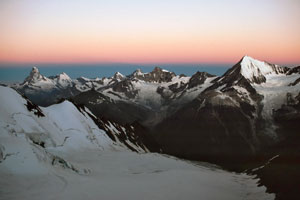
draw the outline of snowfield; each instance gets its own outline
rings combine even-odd
[[[41,108],[44,117],[35,115],[36,108],[29,112],[26,106],[28,102],[12,89],[0,86],[0,199],[39,199],[103,199],[107,200],[124,199],[200,199],[213,200],[220,199],[225,200],[246,199],[274,199],[275,195],[266,193],[266,188],[257,186],[257,179],[245,174],[238,174],[222,170],[215,166],[202,163],[195,163],[160,154],[148,153],[134,153],[118,142],[114,142],[106,135],[105,131],[100,129],[88,115],[87,112],[81,112],[71,103],[67,101],[45,108]]]
[[[257,187],[256,180],[246,175],[235,174],[231,173],[211,167],[198,166],[190,163],[161,155],[148,153],[146,154],[141,154],[125,151],[82,151],[76,152],[72,155],[65,155],[73,164],[80,167],[89,169],[90,173],[86,175],[82,175],[69,171],[58,168],[49,168],[42,174],[14,174],[1,170],[1,199],[108,199],[172,199],[197,199],[215,200],[220,199],[224,200],[245,199],[274,199],[274,195],[265,193],[265,187]]]

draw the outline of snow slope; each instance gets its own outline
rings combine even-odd
[[[244,174],[240,175],[227,172],[218,169],[200,166],[173,158],[155,154],[138,154],[130,152],[110,152],[88,151],[76,152],[76,156],[67,157],[78,166],[89,169],[90,173],[86,175],[79,175],[71,172],[58,169],[52,170],[45,174],[26,176],[3,174],[2,176],[6,181],[0,180],[1,190],[1,196],[5,199],[103,199],[109,200],[114,199],[189,199],[224,200],[247,199],[274,199],[274,195],[265,193],[265,188],[256,186],[256,180]]]
[[[29,111],[26,106],[28,102],[12,89],[0,86],[0,199],[108,199],[204,199],[274,199],[274,195],[265,193],[265,187],[257,187],[257,180],[247,175],[230,173],[212,166],[197,163],[193,163],[162,155],[150,153],[140,154],[129,151],[124,145],[111,141],[104,131],[98,128],[86,112],[79,112],[77,108],[69,102],[65,102],[45,108],[41,108],[42,116],[34,115],[35,108]]]
[[[254,81],[254,79],[261,76],[272,75],[282,73],[284,73],[284,71],[282,67],[276,65],[272,65],[268,63],[251,58],[253,57],[248,56],[244,56],[240,64],[241,66],[241,74],[247,79],[251,81]]]

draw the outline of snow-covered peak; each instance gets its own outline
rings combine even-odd
[[[266,62],[257,60],[251,57],[246,55],[241,60],[239,64],[240,66],[240,71],[241,75],[252,82],[259,83],[267,81],[265,76],[270,75],[285,73],[285,68],[277,65],[270,64]]]
[[[72,80],[67,74],[63,72],[63,73],[57,75],[55,78],[56,79],[59,81],[64,81],[71,82]]]
[[[273,72],[273,71],[272,67],[268,64],[264,62],[251,58],[253,57],[248,56],[244,56],[241,62],[241,74],[246,78],[250,79],[254,76],[265,75],[267,75]]]
[[[57,77],[53,80],[57,81],[55,82],[61,86],[65,86],[63,87],[70,85],[72,83],[72,79],[65,73],[64,72],[56,76]]]

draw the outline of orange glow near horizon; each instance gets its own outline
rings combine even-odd
[[[300,36],[299,13],[300,3],[294,0],[256,1],[245,1],[237,5],[236,1],[232,0],[223,8],[218,2],[208,3],[204,1],[195,2],[189,0],[187,6],[175,1],[167,1],[171,4],[162,4],[158,7],[159,1],[148,2],[144,4],[133,1],[123,9],[121,1],[111,1],[115,3],[109,4],[102,1],[83,3],[87,1],[75,1],[74,5],[63,4],[58,1],[44,2],[40,4],[30,0],[25,2],[5,1],[0,3],[0,26],[1,30],[0,37],[0,62],[29,63],[88,63],[107,62],[132,63],[236,63],[243,55],[248,55],[258,59],[280,64],[300,64]],[[56,3],[62,7],[58,11]],[[251,12],[247,11],[254,8],[258,9]],[[203,6],[207,6],[207,12]],[[247,10],[242,10],[245,6]],[[170,6],[171,11],[167,10]]]

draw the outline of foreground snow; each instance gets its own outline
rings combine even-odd
[[[203,163],[197,164],[162,155],[149,153],[140,154],[129,151],[125,146],[120,143],[111,141],[104,130],[99,129],[85,112],[79,112],[73,104],[67,102],[40,109],[44,117],[38,116],[26,108],[27,101],[12,89],[0,86],[0,199],[103,199],[107,200],[112,199],[212,199],[274,199],[274,195],[265,193],[265,188],[256,186],[258,181],[247,175],[231,173]]]
[[[240,175],[231,173],[211,167],[199,166],[194,164],[157,154],[139,154],[131,152],[93,151],[88,151],[75,152],[69,155],[63,155],[77,167],[89,169],[90,173],[85,175],[78,174],[58,168],[50,168],[47,172],[40,174],[16,174],[4,169],[0,166],[1,171],[0,188],[0,199],[107,199],[199,199],[226,199],[230,200],[239,199],[273,199],[275,195],[265,194],[265,188],[261,187],[257,187],[256,180],[246,175]]]

